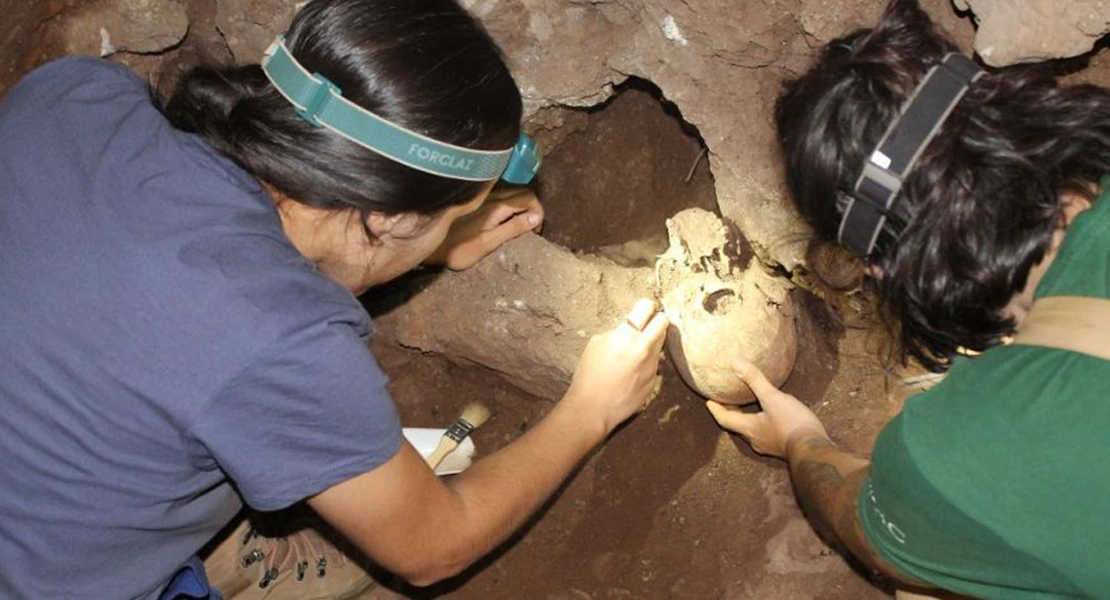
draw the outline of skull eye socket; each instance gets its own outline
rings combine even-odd
[[[725,288],[713,292],[705,296],[702,301],[703,308],[710,314],[727,313],[737,298],[736,292],[731,289]]]

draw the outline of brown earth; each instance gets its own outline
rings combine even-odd
[[[548,148],[560,146],[546,163],[540,185],[548,210],[548,240],[637,263],[661,250],[664,218],[688,206],[714,207],[712,166],[723,182],[721,202],[754,207],[742,212],[754,232],[760,221],[777,222],[778,184],[766,113],[782,78],[803,69],[812,48],[852,25],[870,23],[882,2],[820,0],[674,3],[675,15],[666,14],[653,2],[558,3],[540,2],[469,2],[509,50],[530,90],[531,125]],[[786,471],[780,462],[755,456],[743,443],[719,431],[696,397],[667,364],[661,396],[589,458],[528,527],[464,575],[433,588],[415,591],[387,578],[363,600],[393,598],[597,600],[654,599],[862,600],[887,597],[816,537],[795,504]],[[784,387],[813,407],[837,441],[866,454],[879,427],[899,409],[903,392],[878,359],[885,338],[859,295],[826,295],[827,303],[807,292],[796,291],[796,304],[801,307],[798,363]],[[522,393],[489,369],[404,349],[379,337],[372,348],[393,381],[392,388],[406,426],[445,426],[471,400],[491,406],[494,418],[474,434],[480,453],[489,453],[517,437],[553,406],[550,402]],[[229,0],[183,0],[191,27],[185,41],[163,53],[115,55],[165,90],[178,73],[201,58],[223,61],[250,55],[249,35],[236,30],[264,29],[264,41],[281,25],[263,24]],[[112,0],[0,0],[0,96],[26,70],[66,52],[65,17]],[[599,90],[630,72],[652,77],[698,122],[713,151],[702,156],[702,145],[676,120],[677,108],[661,109],[651,84],[633,83],[606,107],[574,112],[551,106],[593,104],[608,94]],[[611,49],[609,59],[574,63],[560,57],[560,44],[542,43],[551,32],[579,37],[584,50]],[[970,46],[970,27],[950,12],[947,0],[922,2],[956,33],[964,47]],[[1110,67],[1102,53],[1076,77],[1107,85]],[[720,11],[746,15],[738,29]],[[683,26],[674,30],[654,26],[676,20]],[[630,32],[626,39],[610,40],[610,31]],[[549,7],[554,24],[533,8]],[[662,37],[668,52],[654,52]],[[765,233],[764,246],[780,241]]]
[[[885,597],[884,593],[856,574],[840,556],[818,539],[797,509],[783,464],[754,455],[742,442],[720,431],[703,406],[703,400],[688,389],[669,363],[664,366],[664,389],[646,412],[630,422],[597,450],[529,526],[494,554],[458,578],[429,589],[415,590],[389,580],[363,598],[553,599],[812,599],[843,600]],[[576,248],[596,249],[636,239],[618,225],[628,221],[638,235],[654,238],[664,231],[662,220],[689,202],[704,207],[712,204],[712,180],[704,164],[693,169],[700,143],[651,93],[635,88],[619,95],[605,108],[567,117],[577,128],[544,164],[544,200],[552,219],[544,236]],[[875,353],[881,339],[857,308],[848,308],[854,326],[850,329],[813,294],[795,290],[795,303],[800,307],[799,358],[785,388],[816,408],[837,440],[865,452],[878,428],[896,409]],[[481,402],[494,409],[491,421],[473,435],[480,453],[490,453],[518,436],[552,407],[552,402],[520,392],[490,369],[450,362],[437,355],[404,350],[380,335],[372,347],[393,382],[392,390],[407,426],[445,426],[469,402]],[[626,214],[625,197],[637,208]]]
[[[686,388],[669,364],[665,367],[663,391],[646,412],[630,422],[590,457],[551,503],[528,527],[495,554],[456,579],[427,590],[382,587],[363,598],[552,599],[690,599],[849,600],[885,597],[884,593],[853,572],[844,560],[815,536],[795,505],[786,471],[780,462],[755,456],[743,443],[721,432],[702,406],[702,400]],[[835,438],[854,450],[866,451],[877,428],[898,409],[873,354],[874,335],[863,329],[845,330],[820,302],[809,296],[802,303],[810,317],[802,331],[798,366],[785,388],[813,406]],[[466,367],[387,344],[376,344],[374,350],[394,382],[392,389],[407,425],[444,426],[469,402],[480,401],[493,409],[493,419],[473,435],[480,453],[490,453],[518,436],[553,406],[549,402],[522,394],[482,367]]]

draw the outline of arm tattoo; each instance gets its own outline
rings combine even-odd
[[[860,487],[867,476],[869,464],[866,460],[842,450],[826,438],[813,438],[803,442],[796,448],[797,460],[791,462],[791,474],[799,505],[819,534],[855,555],[867,568],[895,579],[902,579],[899,574],[883,563],[866,541],[857,514],[857,499]]]
[[[823,517],[830,512],[822,509],[826,507],[833,509],[832,513],[843,514],[837,501],[841,495],[844,480],[844,476],[839,467],[829,459],[835,457],[836,446],[830,439],[820,437],[807,439],[802,444],[801,453],[803,457],[791,471],[799,503],[804,512],[819,522],[825,534],[834,533],[840,529]]]
[[[830,522],[827,516],[851,514],[843,509],[841,500],[844,477],[836,465],[819,459],[805,458],[798,463],[792,474],[798,501],[803,511],[815,521],[821,534],[834,534],[841,530],[840,523]]]

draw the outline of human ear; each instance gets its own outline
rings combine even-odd
[[[407,212],[388,215],[380,212],[370,212],[365,217],[365,225],[374,238],[381,239],[388,237],[399,239],[407,239],[416,237],[422,232],[425,218],[417,213]]]
[[[1068,227],[1078,215],[1092,206],[1090,198],[1084,195],[1072,192],[1064,192],[1060,198],[1063,215],[1064,227]]]

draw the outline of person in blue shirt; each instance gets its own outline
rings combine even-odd
[[[624,323],[591,339],[564,398],[523,437],[449,481],[439,480],[403,436],[386,378],[366,347],[373,325],[356,296],[429,260],[460,270],[542,222],[543,208],[530,192],[490,197],[498,178],[526,183],[537,164],[520,132],[521,97],[495,43],[454,0],[311,0],[259,65],[191,71],[163,104],[132,71],[93,57],[58,59],[25,76],[0,106],[0,427],[0,598],[158,599],[184,564],[246,505],[267,512],[306,502],[371,560],[420,586],[455,574],[504,540],[548,497],[586,453],[643,406],[655,379],[666,322],[647,301],[637,305]],[[190,597],[219,597],[205,589]]]

